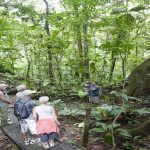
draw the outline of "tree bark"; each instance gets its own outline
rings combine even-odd
[[[84,127],[83,140],[83,147],[86,149],[88,149],[89,133],[90,121],[91,111],[92,107],[90,103],[89,104],[85,104],[86,106],[85,105],[86,109],[85,107],[86,111],[86,114],[84,123]]]
[[[90,79],[89,63],[88,53],[89,53],[88,38],[88,27],[86,22],[83,26],[84,41],[84,59],[85,73],[85,78],[86,80]]]
[[[79,54],[79,66],[80,68],[84,68],[83,55],[83,50],[82,41],[81,30],[81,26],[79,23],[76,27],[77,41],[78,50]],[[78,20],[79,15],[78,8],[78,6],[74,5],[75,15]],[[84,74],[81,72],[80,73],[81,83],[83,80]]]
[[[88,19],[87,5],[85,1],[84,7],[86,18],[84,23],[83,24],[83,29],[84,45],[84,62],[85,74],[85,78],[86,82],[88,80],[90,80],[90,76],[89,63],[89,58],[88,56],[89,52],[88,37],[88,21],[89,17]],[[86,104],[86,117],[84,122],[85,128],[84,126],[83,142],[83,146],[85,149],[86,150],[88,149],[89,132],[90,117],[91,113],[91,108],[92,110],[91,104]]]
[[[25,53],[28,65],[27,66],[26,80],[29,81],[30,77],[30,72],[31,64],[28,54],[27,50],[25,48]]]
[[[111,57],[112,61],[111,67],[110,71],[109,80],[111,82],[113,78],[113,74],[116,62],[116,56],[115,58],[112,51],[112,59]]]
[[[54,76],[53,73],[53,71],[52,58],[51,45],[49,45],[47,46],[48,50],[48,68],[49,66],[48,73],[51,80]],[[50,32],[48,20],[49,12],[49,6],[47,5],[49,5],[47,1],[45,0],[44,0],[46,7],[46,13],[45,26],[45,30],[48,36],[50,36]]]

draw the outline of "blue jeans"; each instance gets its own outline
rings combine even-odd
[[[39,135],[41,142],[46,142],[50,140],[53,140],[57,139],[58,135],[58,133],[54,132],[47,134],[46,133],[42,134]]]

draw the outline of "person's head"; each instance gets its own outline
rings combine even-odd
[[[36,91],[28,90],[24,90],[23,92],[24,96],[28,98],[32,98],[33,93],[36,93]]]
[[[18,86],[15,88],[19,91],[23,91],[26,90],[26,85],[22,85],[24,84]]]
[[[49,97],[47,96],[42,96],[39,98],[39,102],[42,104],[45,104],[49,101]]]
[[[86,92],[88,92],[90,88],[90,82],[86,82],[84,83],[83,84],[83,90]]]
[[[5,91],[7,89],[8,85],[6,84],[0,84],[0,90]]]

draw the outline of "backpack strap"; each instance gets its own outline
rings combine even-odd
[[[28,101],[29,103],[29,107],[27,107],[25,106],[29,114],[33,113],[32,112],[31,109],[31,105],[30,100],[28,100],[23,104],[25,105]]]
[[[29,114],[31,114],[30,110],[31,106],[30,102],[31,101],[27,100],[24,102],[23,103],[20,99],[20,102],[24,105],[25,105],[26,110],[27,110]],[[28,106],[27,108],[25,104],[28,102],[29,102],[29,108]],[[22,110],[20,111],[23,111],[23,107]]]

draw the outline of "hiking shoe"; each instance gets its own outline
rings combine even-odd
[[[26,141],[24,141],[24,143],[26,146],[30,144],[30,140],[29,139]]]
[[[11,121],[7,121],[8,126],[9,125],[13,124],[13,122]]]
[[[54,145],[54,143],[50,143],[50,147],[53,147]]]
[[[37,138],[37,143],[40,143],[41,142],[40,138]]]
[[[12,120],[8,118],[7,120],[7,124],[9,124],[9,125],[14,123],[11,121]]]
[[[34,144],[38,142],[38,138],[34,139],[31,139],[30,144]]]
[[[45,149],[49,149],[49,145],[47,145],[43,144],[43,148]]]
[[[55,145],[54,141],[50,141],[49,143],[50,147],[53,147]]]

